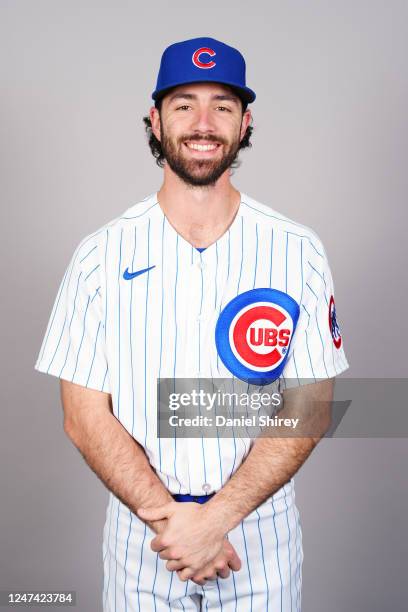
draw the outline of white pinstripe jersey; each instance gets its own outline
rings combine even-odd
[[[286,378],[326,378],[335,376],[348,368],[342,342],[337,348],[329,322],[330,297],[333,293],[333,282],[323,245],[314,232],[242,193],[239,209],[230,227],[216,242],[200,252],[176,232],[164,214],[154,193],[81,241],[74,252],[61,283],[34,369],[111,394],[114,414],[128,431],[144,448],[159,477],[171,493],[191,493],[197,495],[220,489],[239,466],[249,451],[252,440],[239,438],[157,439],[157,419],[156,382],[158,377],[233,377],[218,356],[214,338],[214,331],[218,316],[225,305],[239,293],[258,287],[272,287],[288,294],[300,305],[300,314],[282,376]],[[130,280],[124,279],[124,270],[133,271],[151,269]]]

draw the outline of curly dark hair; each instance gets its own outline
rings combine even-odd
[[[149,115],[142,118],[145,125],[145,130],[148,138],[148,142],[152,155],[156,158],[156,163],[159,167],[163,168],[165,160],[160,141],[156,137],[153,132]],[[252,147],[250,140],[253,130],[252,124],[247,127],[246,132],[240,143],[238,151],[245,148]],[[155,106],[161,114],[162,98],[155,102]],[[241,162],[236,158],[231,165],[231,168],[238,168]],[[247,107],[247,103],[240,97],[242,106],[242,113],[244,113]]]

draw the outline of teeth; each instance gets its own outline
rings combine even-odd
[[[216,149],[218,145],[214,144],[215,145],[201,145],[194,143],[186,143],[188,147],[199,151],[207,151],[214,150]]]

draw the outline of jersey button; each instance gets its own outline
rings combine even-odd
[[[212,488],[210,484],[208,483],[206,483],[202,485],[202,488],[205,493],[209,493],[210,492]]]
[[[199,269],[203,270],[205,267],[205,263],[200,260],[199,259],[196,263],[196,265]]]

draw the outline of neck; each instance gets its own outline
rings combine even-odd
[[[180,235],[196,247],[207,247],[223,235],[231,224],[240,204],[240,192],[234,188],[230,181],[228,170],[219,178],[215,185],[200,187],[190,186],[183,182],[166,164],[163,183],[157,194],[158,201],[169,222]]]

